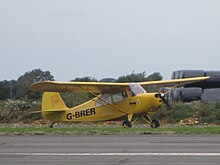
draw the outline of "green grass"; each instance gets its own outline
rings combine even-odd
[[[1,127],[0,130],[0,135],[124,135],[145,134],[220,134],[220,126],[199,126],[175,127],[169,128],[169,127],[153,129],[151,128],[143,128],[145,127],[137,128],[124,128],[120,126],[115,127],[91,127],[85,126],[87,127],[81,127],[59,128],[50,128],[46,127],[42,128],[30,127],[24,128],[26,127]]]

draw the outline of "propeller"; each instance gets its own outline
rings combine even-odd
[[[168,109],[168,110],[172,110],[172,107],[168,100],[167,98],[166,100],[166,95],[162,93],[159,92],[158,94],[159,98],[161,98],[163,102],[164,102]]]

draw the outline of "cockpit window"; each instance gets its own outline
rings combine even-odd
[[[131,95],[134,96],[141,93],[146,93],[146,92],[142,86],[136,83],[132,83],[130,84],[129,84]]]

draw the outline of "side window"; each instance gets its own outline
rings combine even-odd
[[[111,94],[107,93],[105,94],[104,94],[100,97],[102,98],[99,98],[96,102],[96,106],[98,107],[106,105],[109,103],[112,103],[112,99]]]
[[[127,95],[125,91],[119,91],[121,92],[112,93],[114,94],[107,93],[102,95],[101,98],[99,98],[96,102],[96,107],[100,107],[108,104],[109,103],[114,103],[119,102],[125,99],[126,97],[127,99]]]
[[[113,102],[118,102],[123,100],[128,97],[127,96],[127,95],[125,91],[121,91],[116,93],[115,92],[112,96],[113,100]]]

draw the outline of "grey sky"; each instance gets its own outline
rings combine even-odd
[[[156,72],[160,72],[164,79],[169,79],[173,70],[184,69],[220,70],[220,0],[111,0],[0,0],[0,68],[1,72],[0,76],[0,80],[7,80],[16,79],[27,71],[39,68],[44,71],[48,70],[54,75],[56,80],[63,81],[68,81],[76,77],[93,76],[98,79],[109,77],[116,78],[119,76],[128,74],[133,71],[138,72],[146,71],[147,75]]]

